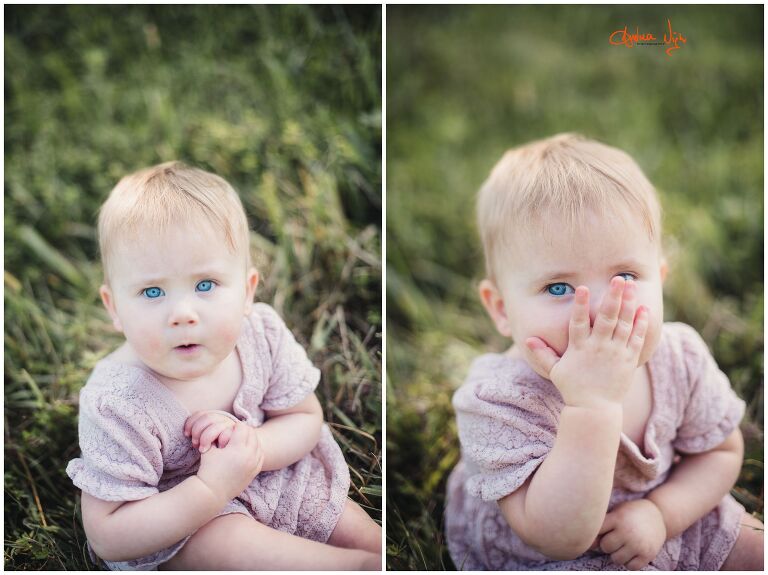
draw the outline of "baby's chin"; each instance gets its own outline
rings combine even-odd
[[[184,367],[171,367],[162,364],[158,365],[153,365],[145,362],[148,368],[162,381],[167,383],[174,382],[181,382],[192,381],[207,375],[211,370],[206,367],[194,367],[190,366]]]

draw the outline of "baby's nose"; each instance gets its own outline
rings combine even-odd
[[[198,321],[198,317],[193,307],[187,302],[181,300],[173,309],[168,321],[172,326],[187,325],[195,325]]]

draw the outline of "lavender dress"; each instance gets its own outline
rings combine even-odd
[[[466,381],[453,397],[462,449],[462,459],[449,477],[446,513],[446,532],[449,551],[458,570],[625,570],[600,551],[590,551],[572,561],[554,561],[525,545],[504,520],[496,501],[517,490],[544,460],[554,444],[560,412],[565,404],[554,385],[534,372],[527,363],[501,354],[486,354],[475,360]],[[664,323],[661,340],[648,365],[652,389],[653,408],[645,430],[643,450],[622,432],[608,512],[621,503],[641,498],[667,479],[676,453],[702,453],[722,443],[739,424],[746,404],[734,394],[725,375],[719,370],[702,339],[691,327],[681,323]],[[744,508],[727,494],[717,507],[678,536],[667,540],[658,555],[644,570],[718,570],[728,556],[738,536]]]
[[[82,456],[69,462],[67,472],[75,485],[96,498],[108,501],[131,501],[143,499],[171,488],[197,472],[201,456],[182,431],[189,414],[172,393],[147,371],[105,358],[97,364],[80,394],[79,438]],[[324,425],[319,443],[308,455],[289,467],[259,474],[243,492],[218,514],[240,513],[251,516],[264,525],[323,543],[329,538],[344,508],[350,480],[345,460],[328,427]],[[238,419],[256,427],[263,424],[266,410],[286,409],[302,401],[317,386],[320,374],[275,311],[265,304],[255,304],[251,315],[245,320],[236,348],[242,364],[243,381],[234,401],[233,412]],[[110,570],[153,570],[174,556],[187,541],[189,536],[168,548],[146,557],[124,562],[105,562]]]

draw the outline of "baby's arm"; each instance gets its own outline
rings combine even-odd
[[[264,460],[263,471],[277,470],[288,466],[298,461],[312,450],[318,444],[323,421],[322,407],[314,393],[310,393],[306,398],[296,405],[287,409],[266,411],[267,420],[258,430],[260,440],[264,453]]]
[[[683,454],[680,462],[675,466],[666,482],[646,496],[661,510],[667,530],[667,538],[677,536],[699,519],[715,508],[736,482],[741,468],[744,449],[741,431],[737,427],[723,443],[709,451],[697,454]]]
[[[214,518],[225,504],[221,497],[216,495],[195,474],[173,488],[139,501],[127,502],[102,501],[82,491],[82,513],[85,532],[96,555],[107,561],[124,561],[148,555],[172,545],[198,529]]]
[[[313,449],[318,443],[323,420],[321,407],[315,395],[311,393],[305,399],[293,407],[282,410],[265,410],[267,420],[257,430],[265,457],[262,471],[270,471],[284,468],[298,461]],[[193,447],[199,447],[201,452],[205,452],[216,442],[220,448],[226,446],[236,420],[220,412],[210,411],[201,411],[190,416],[185,422],[184,433],[191,438]]]
[[[529,346],[533,351],[532,365],[536,371],[551,379],[563,396],[566,405],[561,412],[555,445],[534,475],[521,488],[498,502],[505,517],[523,541],[547,556],[558,559],[571,559],[579,556],[589,548],[602,525],[611,495],[616,457],[622,426],[622,400],[632,380],[647,328],[647,312],[641,308],[635,316],[634,286],[620,278],[614,278],[610,291],[603,300],[592,328],[590,328],[588,289],[577,287],[569,332],[569,345],[561,359],[540,339],[528,340]]]
[[[502,512],[512,528],[527,544],[553,559],[573,559],[585,552],[596,536],[605,516],[612,488],[615,462],[622,425],[621,405],[611,409],[591,409],[566,406],[561,413],[557,437],[553,448],[539,468],[520,489],[499,501]]]
[[[125,561],[148,555],[163,549],[190,535],[216,516],[232,498],[236,497],[261,470],[263,455],[255,429],[241,423],[236,425],[230,441],[225,449],[212,449],[203,454],[198,472],[173,488],[141,500],[128,502],[111,502],[97,499],[84,492],[82,500],[83,521],[88,540],[98,556],[109,561]]]

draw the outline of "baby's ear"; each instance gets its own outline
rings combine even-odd
[[[244,311],[245,315],[249,315],[252,309],[254,296],[259,280],[259,272],[254,268],[250,268],[247,274],[246,285],[246,298]]]
[[[478,291],[481,300],[487,312],[493,321],[499,333],[507,338],[512,336],[511,329],[504,305],[504,301],[500,292],[494,283],[488,279],[484,279],[479,283]]]
[[[100,287],[99,291],[101,299],[111,318],[114,326],[117,331],[122,332],[123,330],[118,314],[117,314],[113,295],[109,287],[105,284]]]
[[[660,275],[662,283],[664,283],[668,273],[668,264],[666,258],[662,258],[660,269]]]

